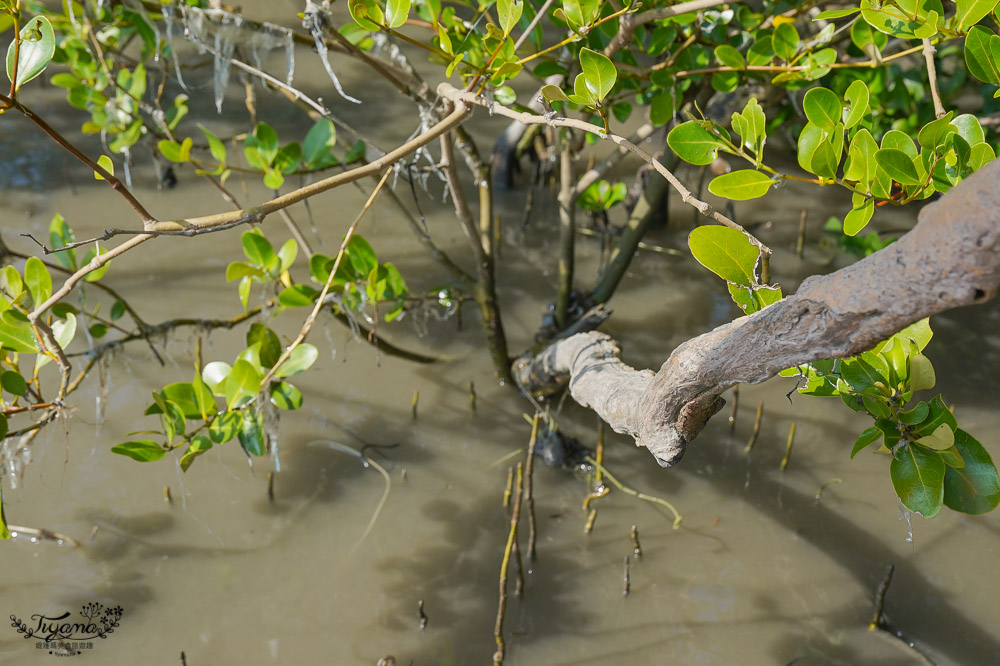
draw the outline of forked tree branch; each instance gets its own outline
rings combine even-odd
[[[995,295],[1000,279],[1000,161],[994,161],[959,184],[939,201],[922,209],[917,226],[896,243],[850,266],[824,276],[813,276],[804,281],[797,293],[754,314],[740,318],[679,345],[656,374],[649,370],[637,371],[621,361],[619,347],[608,335],[587,332],[556,342],[535,357],[518,359],[513,370],[524,389],[534,393],[544,393],[566,385],[579,404],[592,408],[618,432],[633,435],[638,446],[646,446],[663,467],[678,463],[688,444],[723,403],[720,394],[732,385],[761,383],[784,369],[823,359],[842,358],[861,353],[918,320],[952,308],[985,302]]]

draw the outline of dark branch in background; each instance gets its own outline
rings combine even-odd
[[[471,247],[476,264],[478,278],[474,287],[474,294],[477,303],[480,307],[483,327],[496,376],[501,382],[510,379],[509,369],[510,361],[507,349],[507,344],[496,295],[494,276],[494,261],[484,245],[480,236],[480,231],[470,210],[458,177],[450,134],[443,134],[440,139],[442,156],[441,168],[444,173],[457,215]]]
[[[861,353],[914,322],[944,310],[987,301],[995,295],[1000,276],[1000,162],[994,161],[920,212],[918,226],[894,244],[854,264],[825,276],[813,276],[804,281],[797,293],[753,315],[743,317],[679,345],[657,373],[636,370],[620,361],[620,348],[609,336],[597,332],[577,335],[551,345],[533,359],[519,359],[513,370],[520,384],[533,394],[553,391],[567,384],[575,401],[592,408],[618,432],[630,434],[664,466],[674,465],[710,417],[722,407],[721,393],[733,385],[761,383],[784,369],[823,359],[842,358]]]

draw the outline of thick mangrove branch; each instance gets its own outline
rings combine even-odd
[[[618,432],[630,434],[664,466],[674,465],[710,417],[722,407],[721,393],[734,385],[761,383],[783,369],[823,359],[848,357],[866,350],[918,320],[948,309],[985,302],[995,295],[1000,278],[1000,162],[993,162],[963,181],[940,200],[922,209],[916,227],[894,244],[854,264],[824,276],[813,276],[804,281],[797,293],[754,314],[738,319],[679,345],[658,371],[636,370],[621,361],[619,346],[607,335],[591,331],[555,342],[532,359],[520,358],[513,369],[521,385],[535,394],[567,384],[575,401],[594,410]]]

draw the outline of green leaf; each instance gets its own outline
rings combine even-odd
[[[661,91],[652,97],[649,110],[650,122],[655,126],[661,126],[667,124],[673,118],[675,109],[673,92],[669,91]]]
[[[699,263],[724,279],[741,285],[752,286],[756,284],[755,269],[760,253],[759,247],[752,242],[744,232],[731,228],[719,226],[702,226],[693,230],[689,236],[688,243],[692,253]]]
[[[688,121],[677,126],[668,133],[667,142],[671,149],[682,159],[694,165],[708,165],[716,159],[717,153],[725,144],[714,135],[695,121]]]
[[[239,406],[253,399],[259,391],[262,375],[248,360],[240,359],[234,365],[225,383],[225,396],[227,405],[231,408]]]
[[[888,366],[882,358],[874,353],[840,360],[840,373],[842,378],[849,383],[853,391],[860,393],[871,392],[879,393],[875,386],[876,382],[880,382],[886,386],[889,381],[889,371]]]
[[[290,142],[281,148],[275,157],[274,162],[274,170],[284,174],[290,174],[297,170],[301,162],[302,155],[300,145],[296,142]],[[273,189],[281,186],[279,185]]]
[[[582,71],[587,88],[598,102],[603,101],[613,88],[617,78],[617,72],[611,60],[602,54],[583,47],[579,55]]]
[[[984,143],[980,143],[971,147],[969,157],[967,161],[967,165],[972,171],[976,171],[995,159],[996,155],[992,147],[988,144]]]
[[[6,391],[12,395],[17,396],[23,396],[27,394],[27,384],[23,376],[17,371],[10,370],[3,372],[0,376],[0,386]],[[0,436],[1,441],[3,436]]]
[[[24,284],[20,274],[15,266],[9,265],[0,270],[0,290],[5,291],[12,301],[19,299],[24,290]]]
[[[99,268],[87,274],[84,278],[87,282],[97,282],[106,274],[110,267],[112,261],[107,261]],[[81,265],[87,265],[95,258],[105,253],[99,243],[95,242],[95,247],[88,250],[81,261]]]
[[[766,119],[763,109],[755,98],[751,97],[746,104],[742,113],[734,113],[732,117],[733,128],[739,133],[743,142],[743,146],[753,151],[756,155],[759,164],[766,135]]]
[[[774,182],[769,176],[761,172],[753,170],[739,170],[715,177],[709,184],[708,188],[711,193],[728,199],[740,201],[758,198],[765,195]]]
[[[109,156],[103,154],[98,157],[97,164],[99,166],[106,171],[109,175],[113,176],[115,171],[113,162]],[[94,176],[95,180],[106,180],[99,172],[95,171],[94,170]]]
[[[4,349],[19,353],[35,353],[39,351],[36,345],[36,339],[30,325],[25,324],[19,325],[12,324],[7,317],[9,313],[5,311],[4,317],[0,322],[0,349]]]
[[[882,436],[882,432],[877,428],[873,426],[863,431],[856,441],[854,445],[850,456],[852,459],[861,451],[880,439]]]
[[[221,140],[213,133],[200,123],[197,125],[208,141],[210,152],[214,159],[222,165],[225,165],[227,160],[227,149]]]
[[[729,71],[721,71],[713,74],[711,80],[712,88],[719,92],[726,93],[734,91],[739,86],[740,76],[737,72]]]
[[[48,18],[44,16],[35,16],[26,22],[18,35],[21,41],[18,54],[17,73],[14,72],[15,41],[11,42],[7,54],[7,73],[16,93],[26,83],[40,75],[46,68],[54,56],[56,42],[53,28]]]
[[[891,148],[882,148],[875,152],[875,162],[881,168],[894,180],[903,185],[920,185],[920,180],[912,159],[904,151]]]
[[[226,273],[226,278],[228,282],[247,277],[252,278],[256,278],[262,281],[266,280],[267,276],[261,269],[246,262],[232,262],[227,266]]]
[[[947,424],[942,423],[933,432],[916,440],[916,443],[936,451],[942,451],[951,448],[955,442],[955,436],[951,427]]]
[[[212,442],[219,444],[227,442],[236,437],[239,432],[242,419],[241,414],[237,412],[227,411],[218,415],[212,422],[209,428],[209,436]]]
[[[841,119],[843,107],[836,94],[826,88],[818,87],[807,91],[803,99],[803,110],[808,120],[821,129],[829,131],[833,130]]]
[[[253,231],[245,231],[241,236],[241,241],[244,252],[251,264],[261,267],[270,272],[277,269],[280,264],[279,260],[275,253],[271,244],[262,234],[255,230]]]
[[[352,266],[357,273],[362,276],[367,276],[378,264],[376,253],[366,239],[355,233],[348,243],[345,252]]]
[[[272,403],[280,409],[291,410],[295,410],[301,407],[303,399],[301,392],[294,386],[287,382],[281,381],[272,384],[270,392],[270,399]]]
[[[940,510],[944,495],[944,481],[946,466],[938,454],[925,448],[911,444],[904,444],[893,456],[890,466],[890,475],[894,489],[905,507],[911,511],[919,513],[926,518],[933,518]]]
[[[260,121],[254,130],[253,134],[247,137],[245,143],[245,153],[254,150],[263,162],[264,168],[272,165],[278,153],[279,147],[279,141],[278,136],[274,129],[266,123]],[[251,160],[249,154],[247,156],[249,163]]]
[[[278,337],[274,331],[262,324],[258,323],[251,324],[246,336],[246,342],[248,346],[260,343],[259,354],[260,362],[263,367],[269,368],[275,364],[283,351]]]
[[[970,72],[981,81],[995,85],[1000,84],[1000,56],[996,55],[996,51],[993,46],[999,38],[987,29],[981,26],[974,26],[966,36],[964,53],[967,66]]]
[[[873,215],[874,211],[874,201],[869,198],[865,198],[858,206],[853,208],[845,217],[843,231],[848,236],[854,236],[866,227]]]
[[[920,353],[917,353],[910,356],[910,390],[915,392],[921,390],[933,388],[936,383],[936,376],[933,366],[928,358]]]
[[[521,17],[524,7],[523,1],[515,0],[497,0],[497,14],[503,32],[505,38],[517,24]]]
[[[956,468],[963,468],[965,464],[964,460],[956,447],[954,446],[938,452],[946,466]],[[947,506],[947,482],[948,476],[946,471],[946,488],[945,492],[946,496],[945,503]]]
[[[279,190],[283,184],[285,180],[280,169],[276,168],[271,169],[267,169],[264,174],[263,178],[263,182],[266,187],[272,190]]]
[[[189,447],[180,460],[180,465],[183,472],[187,472],[195,458],[212,448],[213,444],[209,438],[204,436],[195,436],[191,441]]]
[[[721,65],[741,70],[745,68],[745,61],[741,52],[733,46],[726,44],[722,44],[715,47],[715,57]]]
[[[731,296],[736,304],[747,314],[752,314],[782,299],[782,293],[781,288],[767,285],[749,286],[728,282],[727,286]]]
[[[394,29],[403,26],[406,22],[410,10],[411,4],[410,0],[387,0],[385,17],[388,27]]]
[[[848,103],[848,107],[843,111],[843,122],[846,129],[850,129],[860,123],[868,112],[870,96],[868,88],[864,82],[860,80],[855,80],[847,89],[845,93],[845,99]]]
[[[901,424],[908,425],[916,425],[923,421],[929,414],[929,408],[926,402],[920,401],[916,406],[909,410],[899,412],[898,417]]]
[[[242,447],[247,453],[256,456],[263,456],[266,451],[266,444],[262,424],[262,416],[253,413],[249,410],[245,410],[243,413],[242,423],[238,435],[239,440]]]
[[[246,360],[257,372],[263,376],[264,370],[261,362],[260,353],[261,343],[254,343],[242,350],[238,355],[234,364],[240,360]]]
[[[209,387],[203,384],[199,386],[197,392],[194,385],[189,382],[179,382],[164,386],[159,393],[163,398],[175,404],[179,407],[185,418],[197,420],[202,418],[203,413],[214,413],[216,409],[215,402]],[[154,404],[147,409],[146,414],[157,414],[163,411],[158,405]]]
[[[800,166],[806,171],[813,173],[813,169],[812,164],[819,146],[824,143],[825,135],[826,134],[822,128],[812,122],[808,122],[800,133],[797,143],[797,160]]]
[[[973,147],[985,141],[985,136],[984,131],[977,117],[971,114],[961,114],[953,119],[950,123],[956,127],[959,136],[963,138],[969,145]],[[1000,37],[996,37],[995,52],[1000,60]]]
[[[276,371],[275,376],[279,378],[286,378],[302,372],[306,370],[314,364],[318,357],[318,349],[314,346],[307,343],[303,343],[294,348],[288,359]]]
[[[348,6],[350,14],[359,25],[367,30],[374,31],[379,31],[381,26],[384,22],[384,16],[381,8],[375,0],[348,0]]]
[[[776,54],[787,62],[792,60],[798,49],[800,41],[799,35],[793,24],[789,23],[781,23],[775,30],[772,36],[772,46]]]
[[[849,9],[828,10],[821,12],[815,16],[814,20],[829,20],[851,15],[860,11],[858,8],[847,8]]]
[[[214,361],[205,365],[201,373],[202,380],[214,395],[225,396],[224,383],[231,372],[232,368],[229,364],[219,361]]]
[[[494,99],[499,103],[505,106],[513,105],[516,101],[517,96],[515,91],[509,86],[504,85],[495,89],[493,93],[494,95]]]
[[[126,310],[126,306],[124,302],[120,300],[115,300],[110,313],[111,321],[117,321],[125,314]]]
[[[7,435],[9,431],[8,426],[8,422],[6,416],[0,413],[0,441],[2,441]],[[6,530],[5,521],[1,520],[0,519],[0,523],[4,523],[0,528],[1,529]],[[9,535],[5,536],[0,533],[0,538],[8,538]],[[2,504],[0,504],[0,511],[2,511]]]
[[[560,87],[549,84],[541,87],[541,93],[545,99],[551,102],[570,102],[569,98]]]
[[[961,32],[976,24],[990,13],[997,4],[997,0],[955,0],[956,9],[955,18],[957,30]]]
[[[944,490],[944,503],[953,510],[973,515],[982,514],[993,510],[1000,502],[1000,480],[995,466],[985,448],[973,437],[959,428],[955,433],[955,445],[965,464],[962,468],[947,467],[945,471]]]
[[[184,163],[190,161],[190,151],[194,141],[189,137],[179,144],[175,141],[167,140],[162,140],[157,143],[160,152],[170,161],[176,163]]]
[[[150,440],[138,440],[123,443],[112,447],[111,451],[117,454],[126,456],[140,462],[150,462],[162,459],[166,455],[166,450],[157,443]]]
[[[927,436],[934,432],[943,424],[948,425],[954,432],[957,428],[957,422],[950,409],[948,409],[940,395],[938,395],[928,402],[929,412],[928,417],[914,428],[914,432],[919,437]]]
[[[278,251],[279,265],[279,271],[283,272],[289,270],[292,266],[297,256],[298,246],[294,238],[289,238]]]
[[[337,164],[338,160],[333,156],[332,151],[336,143],[336,129],[332,121],[327,118],[321,118],[310,129],[305,138],[303,146],[303,159],[307,168],[311,170],[323,168]]]

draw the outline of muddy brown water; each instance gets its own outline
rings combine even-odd
[[[309,339],[322,350],[319,364],[296,381],[307,397],[301,411],[282,414],[274,502],[267,498],[268,457],[249,467],[236,443],[214,448],[181,475],[173,457],[145,465],[111,454],[109,448],[154,423],[141,415],[154,388],[191,377],[195,336],[204,337],[204,360],[233,360],[243,333],[181,329],[154,342],[167,362],[161,367],[141,342],[114,356],[72,396],[73,414],[38,436],[21,477],[3,479],[7,521],[61,532],[81,542],[80,550],[18,539],[0,544],[0,605],[7,616],[58,615],[92,602],[124,609],[119,628],[73,659],[90,664],[179,663],[182,650],[189,664],[372,664],[390,654],[398,664],[490,664],[501,557],[510,519],[501,504],[507,466],[528,440],[527,401],[494,384],[473,305],[457,321],[412,316],[381,331],[399,346],[442,357],[438,364],[419,365],[381,356],[335,321],[321,321]],[[832,400],[786,397],[791,381],[741,388],[739,417],[732,435],[723,412],[712,421],[677,467],[666,471],[625,438],[610,436],[606,465],[627,486],[672,501],[685,516],[679,531],[666,510],[615,491],[593,504],[600,510],[592,534],[584,535],[586,480],[579,474],[536,466],[537,561],[526,564],[524,597],[510,597],[506,620],[507,664],[922,664],[923,657],[883,632],[869,632],[873,593],[890,562],[897,568],[884,605],[887,618],[938,664],[1000,664],[999,517],[967,517],[946,510],[935,520],[902,521],[882,456],[848,457],[852,442],[867,423]],[[127,208],[21,120],[7,116],[0,123],[2,226],[5,239],[24,252],[32,248],[18,233],[45,235],[52,214],[63,212],[80,237],[135,223]],[[606,328],[623,343],[627,361],[655,368],[675,345],[736,316],[723,284],[689,258],[640,252],[612,303],[615,313]],[[153,322],[184,316],[232,316],[240,312],[235,289],[224,281],[225,264],[240,257],[238,231],[195,239],[159,238],[116,260],[105,279]],[[998,458],[998,309],[989,304],[935,318],[930,358],[961,423]],[[827,192],[787,187],[738,212],[774,248],[773,274],[790,292],[804,276],[845,262],[819,231],[824,219],[844,203]],[[554,291],[555,207],[538,198],[530,228],[505,227],[499,278],[504,319],[513,352],[527,347]],[[415,293],[448,281],[390,206],[381,201],[360,228],[382,257],[397,263]],[[137,193],[160,218],[223,211],[218,194],[185,171],[175,191],[156,191],[148,158],[139,154],[134,174]],[[347,186],[312,201],[312,212],[329,253],[371,190],[362,191]],[[421,201],[435,240],[463,265],[472,266],[461,232],[435,186]],[[408,107],[386,95],[377,107],[337,109],[356,119],[371,109],[398,124],[364,129],[386,145],[408,134]],[[0,632],[0,662],[34,665],[57,657],[9,627]],[[380,474],[317,439],[349,446],[400,444],[370,455],[387,469],[392,486],[368,536],[361,540],[386,489]],[[565,431],[594,446],[595,416],[567,403],[559,419]],[[682,249],[692,216],[674,201],[671,226],[650,240]],[[291,139],[304,122],[262,94],[262,115]],[[53,106],[56,93],[39,89],[32,103],[68,130],[83,120]],[[622,597],[622,559],[631,553],[630,525],[638,525],[643,556],[631,564],[631,593]],[[597,268],[597,244],[580,238],[578,276],[587,285]],[[809,204],[809,244],[803,261],[792,252],[800,208]],[[761,436],[749,459],[742,454],[759,400],[766,404]],[[503,219],[520,220],[524,190],[498,194]],[[304,313],[290,311],[271,323],[283,336],[293,336]],[[300,49],[299,81],[318,88],[323,82]],[[798,428],[790,466],[778,472],[791,423]],[[480,113],[473,123],[484,139],[503,126]],[[245,194],[234,176],[234,189],[246,202],[267,196],[251,181]],[[269,237],[283,240],[287,233],[277,216],[264,224]],[[212,123],[210,86],[195,106]],[[470,411],[467,387],[473,380],[478,396],[476,413]],[[361,86],[365,72],[349,72],[344,85]],[[413,391],[420,391],[417,421],[410,416]],[[309,236],[306,210],[291,210]],[[242,114],[239,99],[229,97],[227,109]],[[419,600],[429,621],[420,630]]]

